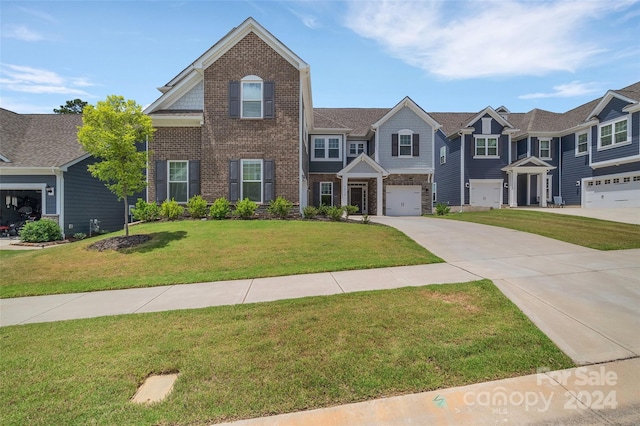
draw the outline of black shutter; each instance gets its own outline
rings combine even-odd
[[[412,143],[413,147],[412,148],[412,155],[415,157],[419,156],[419,134],[413,134]]]
[[[320,182],[315,182],[312,184],[313,200],[313,204],[316,208],[320,206]]]
[[[229,118],[240,118],[240,82],[236,81],[229,81]]]
[[[264,203],[268,203],[270,201],[274,199],[275,179],[274,160],[264,160],[264,169],[263,173],[264,185]]]
[[[156,198],[156,202],[164,202],[167,198],[167,170],[166,161],[155,161],[155,180]]]
[[[395,157],[399,156],[398,155],[398,134],[392,134],[392,142],[391,155]]]
[[[188,197],[190,198],[196,195],[200,195],[200,160],[189,160],[189,188]]]
[[[263,83],[263,98],[264,118],[275,118],[274,103],[274,89],[275,83],[272,81],[267,81]]]
[[[239,169],[240,165],[240,160],[229,160],[229,201],[233,203],[237,202],[239,198],[239,187],[240,173]]]

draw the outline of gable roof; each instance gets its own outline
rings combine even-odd
[[[492,107],[488,106],[473,117],[464,127],[470,127],[483,117],[488,114],[495,120],[504,127],[513,128],[512,124],[494,110]]]
[[[25,167],[63,167],[88,155],[79,143],[77,137],[78,126],[82,126],[82,116],[78,114],[20,114],[0,108],[0,132],[1,138],[0,153],[7,161],[0,161],[0,168],[8,167],[12,168]]]
[[[636,105],[640,103],[640,82],[639,82],[619,90],[609,90],[600,100],[593,110],[588,115],[585,119],[586,120],[596,117],[613,98],[617,98],[631,104]]]
[[[375,174],[379,174],[383,177],[387,177],[390,173],[374,160],[370,157],[364,153],[362,153],[352,161],[345,167],[336,174],[340,178],[347,175],[368,175],[371,173]],[[362,164],[363,162],[368,170],[367,172],[362,171],[354,173],[353,170],[357,168],[362,169]]]
[[[407,96],[402,100],[395,106],[390,110],[381,118],[372,125],[373,130],[378,128],[402,109],[404,108],[408,108],[424,121],[430,125],[434,130],[438,130],[442,125],[436,121],[436,120],[420,107],[410,98]]]
[[[204,70],[227,52],[241,40],[251,32],[262,40],[298,70],[305,73],[304,89],[309,95],[304,97],[310,101],[311,93],[309,71],[309,65],[252,18],[248,17],[242,24],[234,28],[186,68],[166,84],[157,89],[163,93],[159,98],[146,108],[144,112],[150,114],[167,108],[203,80]]]

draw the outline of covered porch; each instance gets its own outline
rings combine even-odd
[[[533,194],[541,207],[547,207],[548,200],[552,200],[552,190],[551,177],[548,172],[557,168],[534,156],[530,156],[516,161],[501,169],[508,174],[508,201],[509,207],[514,207],[532,205],[531,200]],[[531,185],[531,177],[536,176],[535,185]]]
[[[340,205],[355,205],[359,207],[359,214],[374,214],[379,216],[383,215],[383,179],[389,176],[389,172],[387,171],[370,157],[362,153],[352,161],[345,167],[337,173],[337,177],[341,180],[341,196]]]

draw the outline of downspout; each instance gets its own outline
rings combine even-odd
[[[149,203],[149,146],[148,135],[146,135],[145,145],[146,157],[146,190],[145,201]]]
[[[66,238],[65,216],[64,201],[64,172],[59,169],[52,167],[52,172],[56,177],[56,208],[58,216],[58,221],[63,234],[63,238]]]
[[[563,154],[562,145],[562,137],[558,137],[558,176],[559,196],[562,197],[562,158]],[[553,197],[553,188],[551,188],[552,195]],[[575,139],[575,134],[574,137]]]
[[[463,212],[465,189],[464,175],[465,153],[465,136],[463,132],[459,132],[461,140],[461,151],[460,174],[460,212]]]
[[[299,213],[302,214],[307,200],[303,199],[304,183],[305,178],[303,165],[304,163],[303,155],[304,149],[304,106],[303,91],[302,72],[300,73],[299,98]]]

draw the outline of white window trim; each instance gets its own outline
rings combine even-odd
[[[167,160],[166,182],[167,187],[166,192],[167,196],[167,200],[170,200],[170,192],[171,194],[170,187],[171,183],[186,183],[186,188],[187,200],[183,201],[176,201],[181,204],[187,203],[189,199],[189,160]],[[186,181],[172,181],[171,178],[170,168],[171,163],[186,163]]]
[[[264,119],[264,107],[263,103],[264,95],[264,82],[260,77],[253,75],[243,77],[240,83],[240,114],[241,118],[248,119]],[[244,117],[244,83],[260,83],[260,91],[261,95],[259,100],[260,102],[260,115],[257,117]]]
[[[612,120],[598,124],[598,133],[597,150],[600,151],[614,148],[631,144],[631,137],[630,115],[626,115],[625,117]],[[627,140],[619,142],[615,142],[615,124],[623,121],[627,121]],[[603,147],[601,144],[602,139],[601,134],[602,128],[610,125],[612,129],[611,138],[613,139],[611,144]]]
[[[322,181],[324,182],[320,182],[319,189],[319,202],[321,206],[322,204],[322,198],[323,194],[322,191],[323,185],[329,185],[331,192],[330,190],[330,195],[331,203],[327,206],[333,206],[333,201],[334,197],[333,190],[333,182],[332,182]]]
[[[244,200],[246,198],[243,192],[244,191],[243,187],[244,181],[245,183],[244,176],[244,163],[249,161],[253,162],[256,161],[260,162],[260,201],[255,201],[256,203],[261,204],[264,202],[264,161],[261,159],[240,159],[240,178],[239,182],[240,190],[240,200]],[[254,180],[250,182],[255,182]]]
[[[441,165],[446,163],[446,146],[442,146],[440,149],[439,157],[440,163]]]
[[[591,135],[590,129],[585,131],[577,132],[575,135],[575,156],[577,157],[586,155],[590,152],[589,151]],[[586,142],[587,148],[584,152],[579,152],[578,148],[579,144],[578,141],[580,136],[584,134],[586,134],[587,138]]]
[[[552,146],[552,140],[551,138],[547,138],[539,139],[541,138],[538,139],[539,157],[540,159],[551,160],[552,158],[551,154]],[[543,156],[542,151],[542,142],[547,142],[549,143],[548,147],[548,151],[549,155],[547,156]]]
[[[367,143],[364,141],[350,141],[349,144],[347,154],[348,157],[356,157],[360,155],[361,154],[357,152],[358,150],[356,146],[356,153],[354,154],[351,153],[351,147],[354,145],[363,145],[363,153],[368,156],[367,147]]]
[[[311,140],[311,161],[320,161],[341,162],[343,158],[343,146],[342,139],[341,135],[312,135]],[[336,158],[329,158],[329,139],[338,139],[339,149],[339,156]],[[317,158],[315,152],[315,143],[316,139],[324,139],[325,144],[324,148],[325,158]]]
[[[499,153],[499,148],[500,140],[499,135],[474,135],[474,154],[473,159],[493,159],[500,158]],[[485,139],[486,141],[485,152],[489,153],[488,152],[488,139],[496,139],[496,155],[490,155],[486,154],[484,155],[477,155],[478,149],[477,143],[479,139]]]
[[[398,157],[401,158],[413,158],[413,136],[414,132],[410,130],[402,130],[398,132]],[[409,142],[410,153],[408,154],[401,154],[401,140],[402,136],[410,136],[410,144]]]

